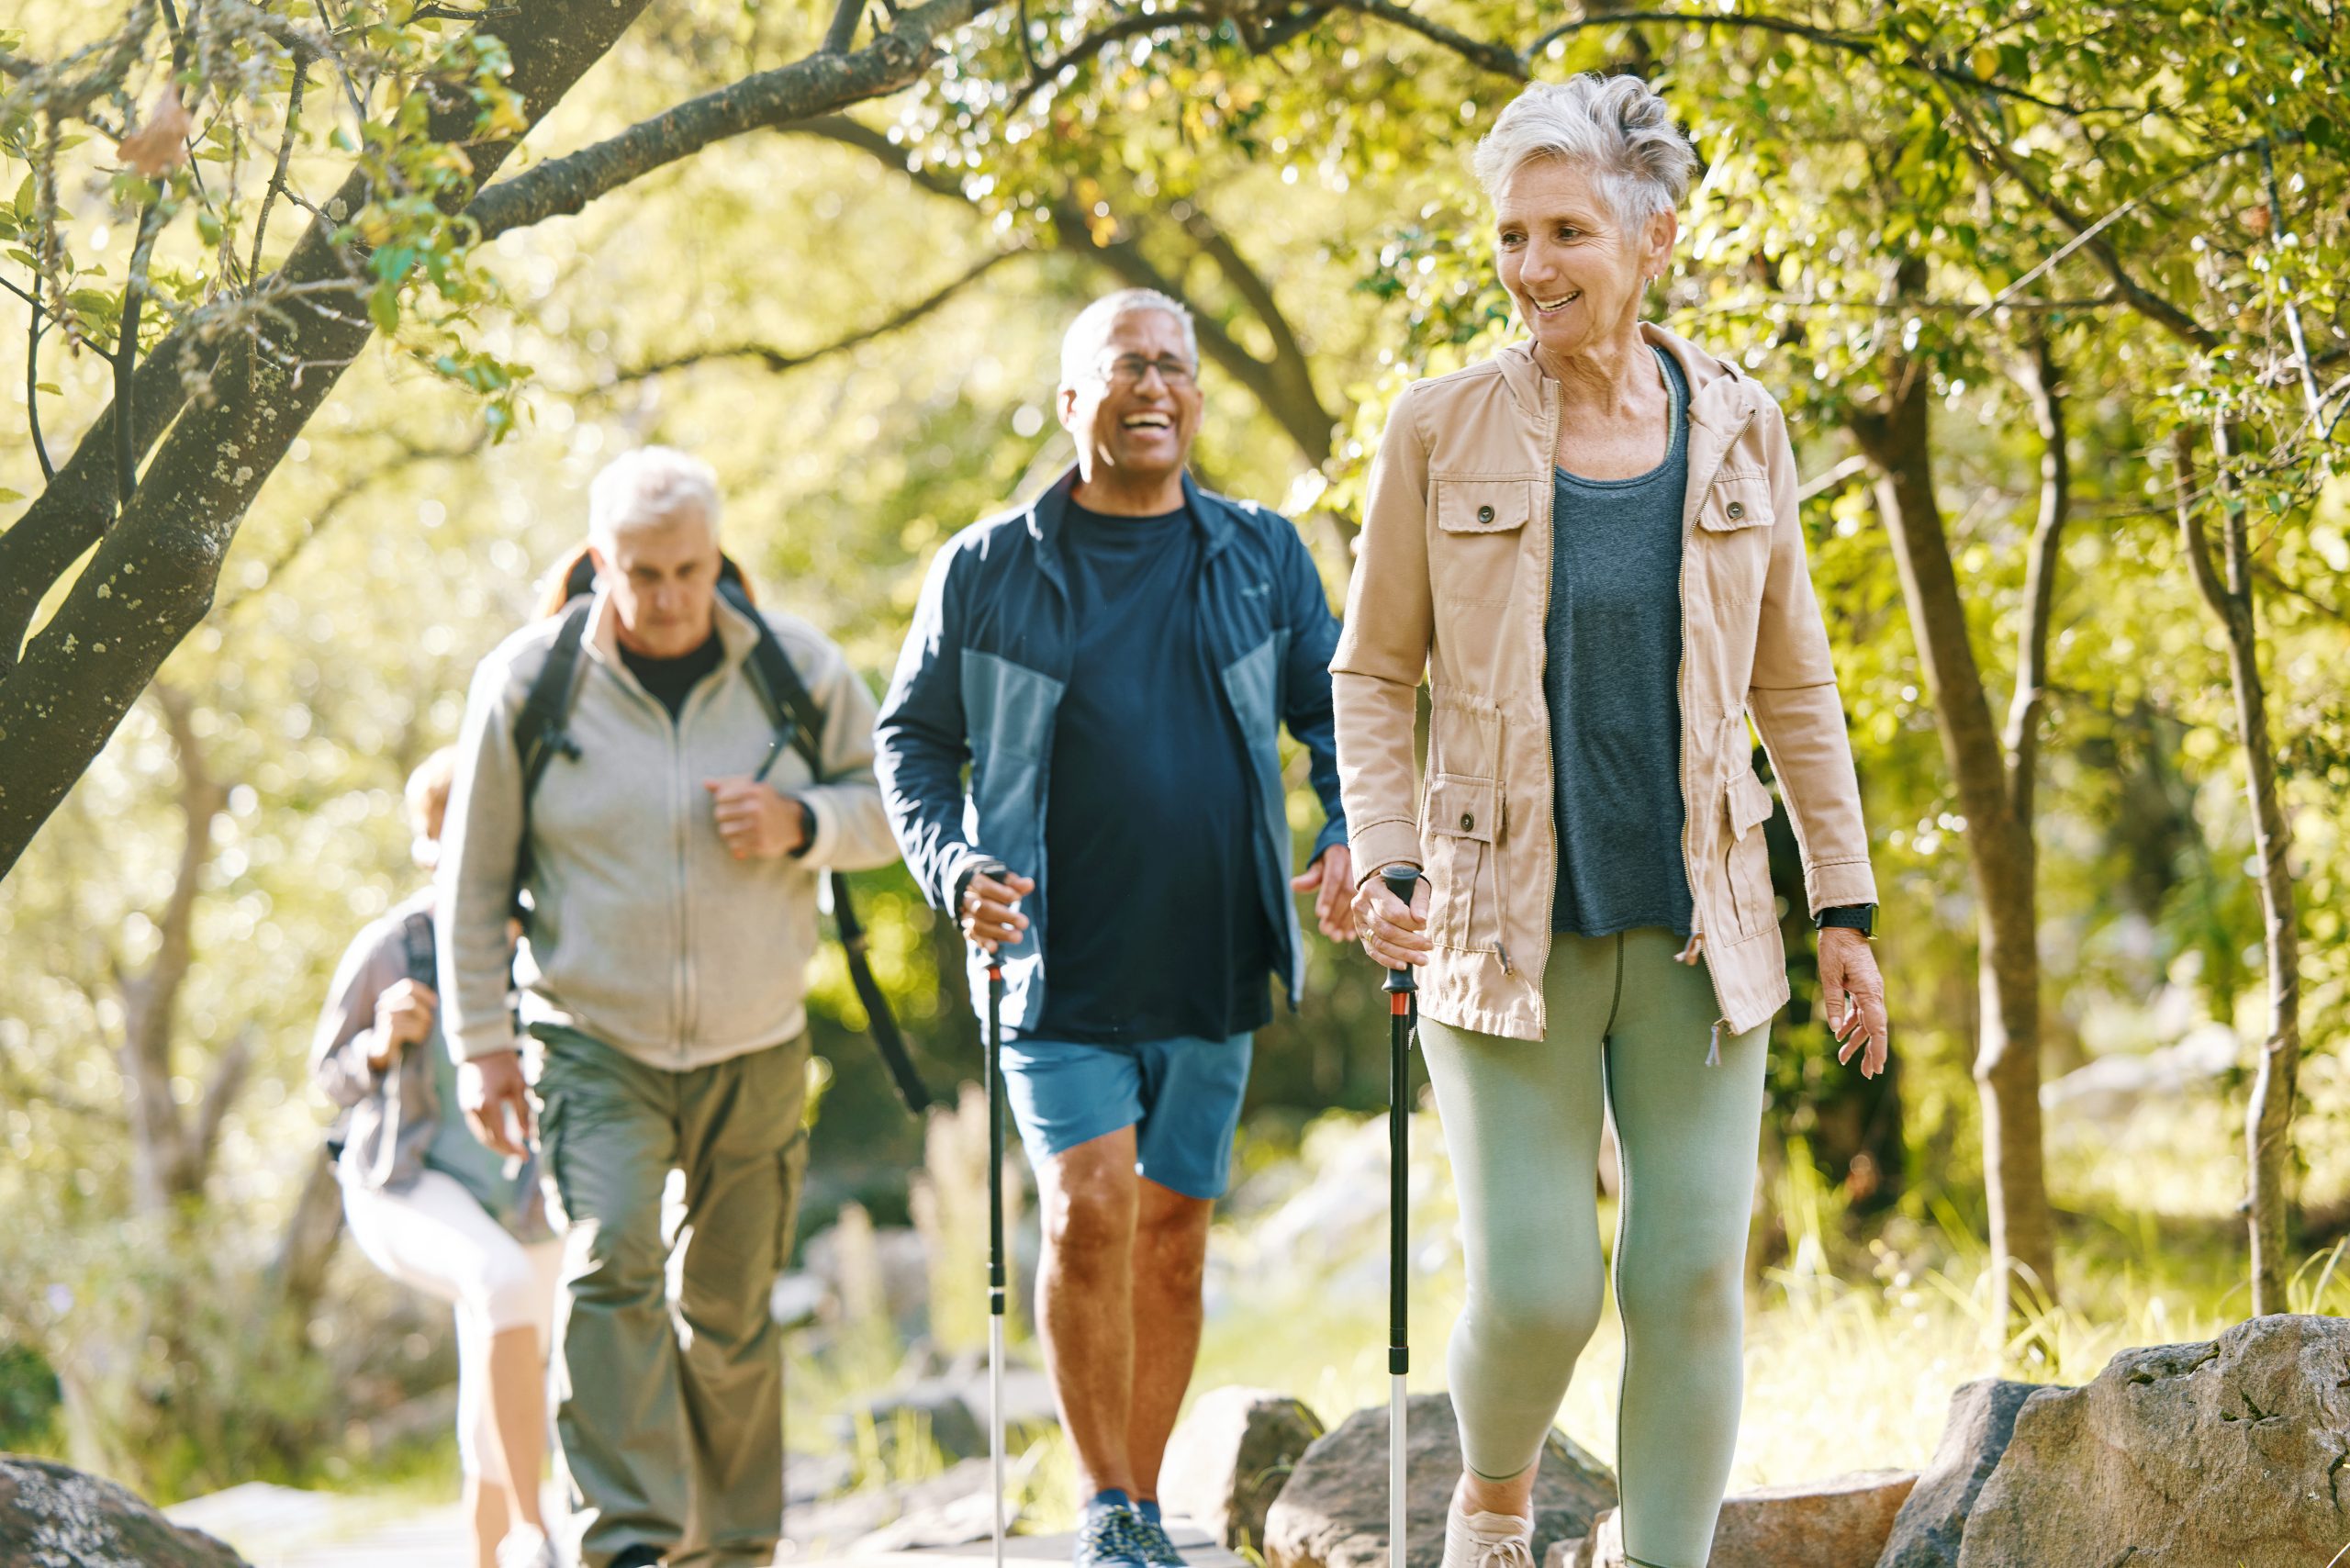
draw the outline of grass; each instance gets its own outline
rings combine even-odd
[[[1759,1269],[1748,1298],[1743,1418],[1731,1485],[1740,1489],[1877,1468],[1919,1468],[1931,1457],[1953,1389],[1989,1374],[2054,1383],[2087,1382],[2121,1348],[2210,1338],[2244,1314],[2243,1230],[2233,1209],[2242,1158],[2232,1148],[2233,1117],[2210,1103],[2150,1104],[2120,1129],[2056,1127],[2051,1139],[2050,1182],[2060,1214],[2062,1305],[2042,1309],[2006,1353],[1990,1332],[1986,1248],[1970,1216],[1940,1188],[1921,1183],[1895,1212],[1856,1224],[1798,1143],[1763,1192],[1757,1229],[1787,1238],[1784,1251]],[[1387,1391],[1383,1133],[1381,1121],[1334,1114],[1315,1119],[1276,1148],[1243,1142],[1240,1186],[1218,1226],[1210,1261],[1210,1316],[1192,1389],[1240,1383],[1298,1395],[1331,1425],[1358,1409],[1384,1406]],[[1422,1114],[1413,1134],[1412,1390],[1445,1386],[1444,1348],[1462,1292],[1458,1217],[1435,1117]],[[1572,1382],[1559,1424],[1580,1445],[1612,1465],[1623,1338],[1612,1299]],[[1028,1528],[1065,1529],[1075,1516],[1075,1476],[1065,1440],[1054,1430],[1027,1457]],[[2350,1249],[2338,1246],[2307,1259],[2293,1283],[2296,1310],[2350,1310]],[[846,1361],[879,1360],[874,1352],[795,1364],[795,1401],[854,1401],[861,1377]],[[1310,1209],[1291,1204],[1319,1171],[1326,1202]],[[1601,1235],[1612,1238],[1613,1214],[1602,1204]],[[891,1478],[878,1463],[862,1471],[872,1482]]]

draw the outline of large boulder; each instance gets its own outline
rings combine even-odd
[[[82,1568],[250,1568],[235,1551],[208,1535],[174,1526],[154,1508],[120,1485],[48,1461],[0,1453],[0,1563]]]
[[[1849,1473],[1823,1481],[1792,1484],[1730,1495],[1722,1503],[1707,1568],[1872,1568],[1917,1477],[1912,1472],[1876,1471]],[[1619,1514],[1612,1509],[1600,1518],[1588,1542],[1563,1542],[1546,1558],[1546,1568],[1626,1568]]]
[[[1877,1568],[1957,1568],[1964,1526],[1980,1493],[2009,1444],[2019,1409],[2042,1385],[1984,1377],[1954,1391],[1936,1453],[1900,1507]]]
[[[1228,1550],[1264,1548],[1267,1514],[1300,1459],[1326,1429],[1320,1418],[1299,1400],[1275,1392],[1235,1385],[1213,1389],[1200,1395],[1169,1439],[1158,1473],[1158,1500],[1169,1513],[1189,1518]]]
[[[1379,1406],[1356,1412],[1308,1448],[1269,1511],[1263,1551],[1269,1568],[1388,1568],[1388,1409]],[[1447,1510],[1461,1468],[1455,1418],[1449,1394],[1410,1395],[1407,1410],[1406,1568],[1440,1568]],[[1555,1430],[1546,1442],[1535,1492],[1535,1551],[1538,1562],[1552,1541],[1588,1534],[1596,1516],[1617,1500],[1614,1478],[1605,1466]]]
[[[2136,1568],[2323,1568],[2350,1538],[2344,1479],[2350,1417],[2350,1321],[2281,1314],[2242,1324],[2213,1341],[2123,1351],[2089,1385],[2038,1392],[2024,1401],[2010,1442],[1965,1522],[1959,1568],[2046,1568],[2053,1564],[2108,1565],[2124,1561]]]

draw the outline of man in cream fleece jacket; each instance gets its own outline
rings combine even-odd
[[[534,1124],[568,1225],[559,1327],[559,1462],[588,1568],[667,1563],[727,1568],[772,1561],[782,1514],[780,1346],[767,1304],[788,1250],[804,1154],[805,965],[816,945],[820,869],[876,868],[898,857],[872,771],[873,697],[834,644],[800,619],[767,611],[767,621],[824,714],[822,785],[777,732],[746,667],[757,629],[717,595],[719,501],[710,468],[679,452],[651,447],[617,459],[591,487],[589,540],[599,576],[566,729],[576,749],[554,756],[525,808],[515,722],[554,642],[559,617],[522,630],[482,663],[469,695],[444,842],[440,944],[444,1032],[459,1062],[458,1096],[477,1136],[495,1149],[520,1154]],[[509,1012],[507,926],[518,864],[533,909],[515,965],[522,1038]],[[673,1169],[684,1174],[682,1222],[665,1231],[662,1195]]]

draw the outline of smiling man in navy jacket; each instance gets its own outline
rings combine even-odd
[[[1328,664],[1338,633],[1320,578],[1297,531],[1281,515],[1201,490],[1185,473],[1202,410],[1195,334],[1185,308],[1164,295],[1135,289],[1099,300],[1079,316],[1064,341],[1058,416],[1075,440],[1079,463],[1031,506],[964,529],[935,559],[878,726],[878,775],[905,857],[934,906],[954,910],[968,940],[1000,954],[1006,980],[1004,1070],[1012,1108],[1039,1180],[1045,1241],[1036,1309],[1058,1406],[1083,1474],[1079,1563],[1180,1563],[1158,1519],[1156,1474],[1197,1354],[1210,1210],[1225,1188],[1255,1030],[1270,1020],[1270,975],[1297,999],[1304,950],[1290,889],[1315,893],[1317,922],[1332,941],[1349,942],[1350,864],[1337,793]],[[1277,732],[1283,722],[1306,750],[1326,818],[1305,872],[1293,878]],[[990,859],[1011,868],[1001,879],[976,869]]]

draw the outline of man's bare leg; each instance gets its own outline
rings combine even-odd
[[[1147,1179],[1138,1179],[1139,1203],[1134,1247],[1132,1307],[1134,1373],[1126,1446],[1136,1499],[1157,1499],[1159,1464],[1194,1368],[1203,1317],[1202,1286],[1214,1202],[1187,1196]]]
[[[1038,1169],[1043,1248],[1036,1290],[1036,1316],[1058,1406],[1076,1456],[1081,1501],[1110,1488],[1132,1494],[1135,1478],[1127,1443],[1135,1379],[1135,1260],[1140,1179],[1136,1171],[1136,1133],[1131,1126],[1065,1150]]]

